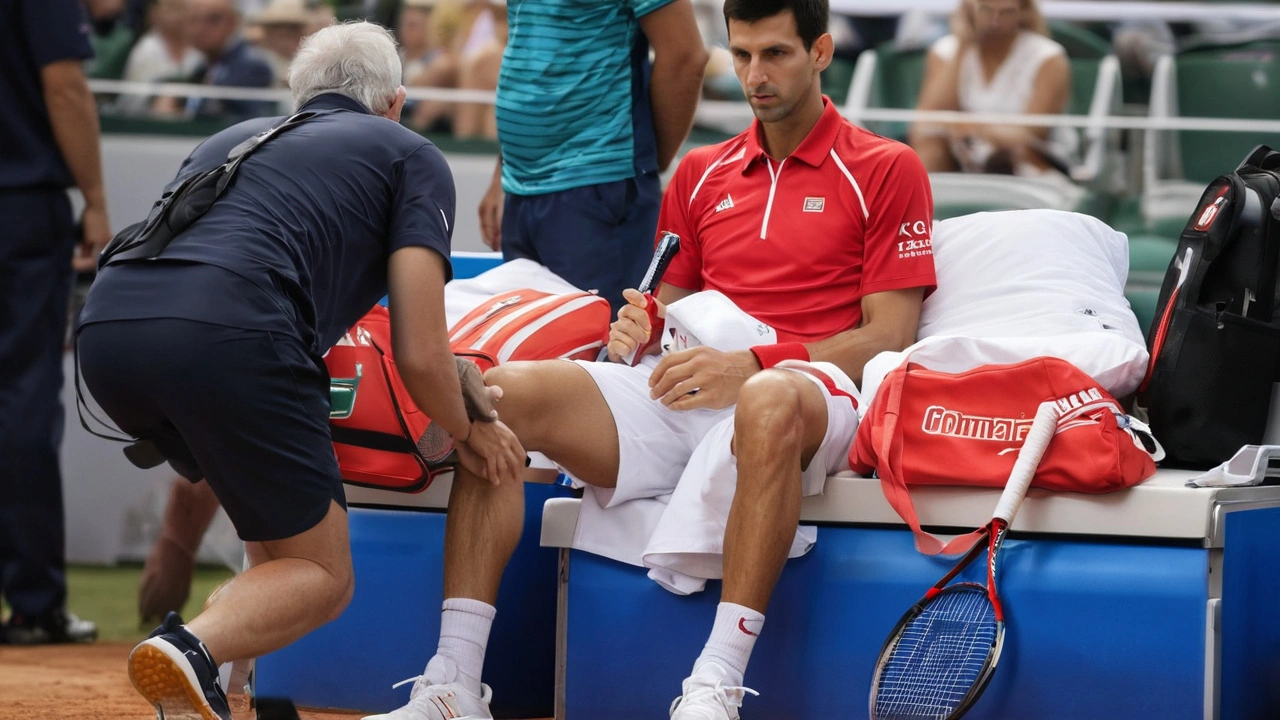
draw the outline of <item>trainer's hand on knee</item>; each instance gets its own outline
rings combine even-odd
[[[622,296],[628,303],[619,310],[618,319],[611,325],[607,352],[610,360],[617,362],[648,342],[651,335],[652,329],[647,308],[649,300],[645,295],[634,289],[625,289]],[[665,306],[654,298],[658,317],[665,317]]]
[[[458,448],[460,459],[465,467],[481,475],[496,485],[506,482],[520,482],[522,473],[526,465],[527,456],[520,442],[514,433],[501,421],[472,423],[470,435],[465,443],[460,443]],[[478,458],[466,458],[467,451],[474,453]],[[478,467],[483,459],[483,471]]]

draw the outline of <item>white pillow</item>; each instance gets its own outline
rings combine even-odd
[[[901,353],[881,353],[864,368],[862,393],[868,405],[884,375],[899,365],[906,356],[929,347],[920,357],[944,354],[943,364],[929,366],[955,373],[986,364],[1005,364],[1042,356],[1059,357],[1081,368],[1117,398],[1133,393],[1144,375],[1148,358],[1142,331],[1123,293],[1128,270],[1128,238],[1091,216],[1052,210],[1021,210],[974,214],[938,222],[932,239],[938,289],[924,302],[918,334],[920,342]],[[978,339],[959,343],[945,339],[957,337]]]
[[[942,221],[936,224],[932,238],[938,289],[924,302],[919,329],[919,338],[941,335],[980,337],[1057,336],[1074,332],[1102,330],[1115,333],[1141,346],[1145,345],[1141,329],[1123,293],[1129,268],[1127,237],[1089,215],[1052,210],[1019,210],[972,214]]]

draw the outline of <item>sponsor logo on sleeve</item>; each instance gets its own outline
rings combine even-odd
[[[931,225],[923,220],[913,222],[904,222],[900,224],[897,247],[899,259],[905,259],[932,255],[932,243],[930,235]]]

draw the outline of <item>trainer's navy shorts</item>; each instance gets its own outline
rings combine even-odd
[[[300,340],[287,334],[239,329],[182,319],[146,319],[99,322],[81,327],[78,338],[80,369],[86,389],[120,429],[134,437],[152,439],[176,472],[193,481],[206,479],[244,541],[271,541],[295,536],[315,526],[327,513],[333,500],[345,507],[345,499],[330,436],[328,375],[322,361],[309,353]]]
[[[624,180],[580,187],[558,192],[525,196],[507,194],[504,207],[501,244],[504,260],[526,258],[542,264],[578,288],[597,291],[609,301],[615,312],[623,304],[622,290],[636,287],[641,281],[653,254],[662,189],[657,174],[645,173]]]

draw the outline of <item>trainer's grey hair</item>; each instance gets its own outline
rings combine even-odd
[[[387,28],[369,22],[357,21],[333,25],[323,28],[305,39],[289,67],[289,83],[296,105],[300,106],[320,94],[337,93],[359,101],[375,114],[382,115],[390,108],[401,82],[402,70],[395,42]]]

